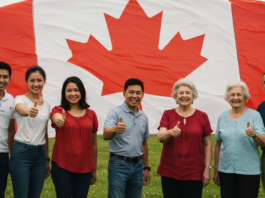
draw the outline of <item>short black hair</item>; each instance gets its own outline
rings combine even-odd
[[[137,85],[141,86],[142,90],[143,93],[144,91],[144,86],[142,81],[138,79],[134,78],[132,78],[128,79],[125,83],[124,90],[125,93],[126,91],[127,90],[129,86],[133,85]]]
[[[46,74],[42,67],[36,65],[29,67],[26,73],[25,79],[27,83],[27,81],[31,73],[35,73],[35,72],[39,71],[40,73],[43,77],[44,81],[46,81]]]
[[[0,60],[0,69],[4,69],[8,71],[9,73],[9,77],[11,77],[12,71],[10,65],[4,62],[1,62]]]
[[[86,109],[90,107],[91,106],[87,104],[86,99],[86,91],[84,85],[81,80],[77,77],[75,76],[73,76],[68,78],[64,81],[61,93],[61,105],[59,105],[67,111],[71,109],[71,107],[65,96],[65,94],[66,86],[70,83],[75,83],[77,86],[81,94],[81,100],[80,98],[79,104],[82,109]]]

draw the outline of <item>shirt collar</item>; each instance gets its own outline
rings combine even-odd
[[[127,104],[124,102],[123,102],[122,106],[124,111],[128,113],[132,112],[134,115],[134,112],[128,108]],[[140,107],[137,108],[138,110],[135,116],[141,115],[142,113],[141,109],[140,111],[139,108]]]
[[[4,96],[1,100],[3,101],[8,100],[7,93],[5,89]]]

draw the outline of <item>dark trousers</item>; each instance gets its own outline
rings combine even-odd
[[[5,191],[7,183],[7,180],[9,168],[9,157],[8,153],[0,153],[0,198],[4,198],[5,196]]]
[[[258,197],[260,181],[260,175],[250,175],[232,174],[219,172],[221,195],[222,198],[256,198]]]
[[[10,160],[10,166],[9,164],[10,171],[13,187],[14,194],[14,198],[39,198],[41,194],[44,183],[45,177],[45,170],[46,166],[45,155],[45,150],[44,145],[36,146],[30,145],[20,142],[16,141],[12,149]]]
[[[88,193],[92,176],[92,171],[88,173],[74,173],[59,167],[53,160],[52,164],[51,177],[52,175],[53,182],[55,186],[56,194],[57,198],[87,198]]]
[[[162,188],[163,192],[164,198],[201,198],[202,196],[202,191],[203,185],[202,180],[198,181],[194,180],[177,180],[175,179],[162,176],[161,177]]]

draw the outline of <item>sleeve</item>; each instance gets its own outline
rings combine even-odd
[[[119,116],[115,110],[111,109],[108,113],[106,118],[105,121],[104,125],[104,129],[107,128],[111,128],[117,125],[117,124],[119,120]]]
[[[221,141],[222,141],[221,137],[220,136],[220,126],[221,116],[219,116],[218,120],[216,133],[215,138],[216,140]]]
[[[169,118],[168,111],[164,111],[164,112],[161,119],[160,124],[158,128],[159,131],[160,127],[163,127],[169,130]]]
[[[57,128],[57,126],[52,122],[52,118],[55,113],[62,113],[63,108],[58,106],[55,106],[52,110],[50,114],[51,125],[53,128]]]
[[[211,134],[213,131],[211,127],[209,119],[207,114],[205,112],[204,114],[204,123],[203,128],[204,132],[203,136],[205,137]]]
[[[98,131],[98,121],[96,113],[93,111],[94,120],[93,125],[93,133]]]
[[[265,134],[264,124],[260,114],[259,112],[256,112],[254,118],[253,116],[254,120],[254,123],[253,130],[260,134]],[[252,126],[251,122],[250,125]]]
[[[21,96],[17,96],[14,101],[14,110],[15,112],[15,108],[17,104],[21,103],[25,105],[23,98]]]
[[[145,140],[149,139],[149,128],[148,117],[147,119],[146,117],[147,121],[144,137],[144,141]]]

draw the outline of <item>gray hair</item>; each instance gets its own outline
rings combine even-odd
[[[244,97],[245,102],[247,102],[250,97],[249,90],[245,82],[241,81],[234,81],[236,82],[231,82],[227,85],[226,90],[224,97],[224,98],[227,102],[229,97],[229,92],[232,88],[237,87],[242,87],[243,91]]]
[[[176,99],[177,94],[180,86],[187,86],[191,89],[193,96],[193,97],[195,100],[198,96],[198,94],[195,84],[191,81],[187,79],[180,79],[174,84],[173,89],[171,95],[172,98],[175,99]]]

